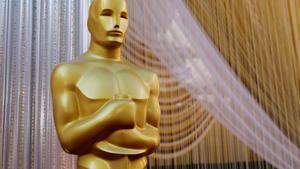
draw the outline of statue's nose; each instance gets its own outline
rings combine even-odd
[[[116,28],[118,28],[116,29],[120,28],[119,24],[117,24],[113,27]]]
[[[114,28],[120,28],[120,19],[117,15],[115,18],[115,24]]]

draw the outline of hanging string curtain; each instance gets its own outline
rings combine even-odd
[[[58,168],[76,168],[75,157],[64,154],[58,141],[53,121],[51,97],[50,92],[50,75],[54,65],[71,59],[83,52],[76,46],[82,46],[81,41],[78,40],[81,23],[79,24],[77,16],[83,11],[78,1],[44,0],[46,1],[34,0],[23,1],[15,0],[1,0],[0,3],[0,65],[0,91],[1,95],[0,106],[0,168],[6,169],[27,168],[37,169]]]
[[[123,52],[125,58],[134,63],[145,66],[155,71],[161,76],[162,134],[162,144],[158,151],[150,157],[149,167],[158,168],[162,165],[168,165],[177,167],[176,159],[191,151],[198,152],[196,148],[214,123],[214,118],[218,121],[250,148],[268,162],[278,168],[289,169],[300,167],[299,155],[299,148],[293,144],[271,119],[249,92],[221,55],[186,5],[184,0],[128,0],[130,19],[130,26]],[[89,34],[86,27],[88,10],[91,0],[80,1],[74,0],[34,0],[30,1],[6,0],[0,0],[0,7],[0,100],[0,167],[5,168],[33,168],[37,169],[58,168],[76,168],[76,157],[63,152],[58,141],[53,122],[50,89],[50,73],[55,64],[71,60],[83,53],[89,45]],[[299,17],[293,13],[300,13],[292,4],[300,3],[290,0],[291,4],[295,37],[299,28]],[[197,152],[188,162],[198,164],[201,153]],[[155,163],[154,159],[163,159],[164,163]],[[245,0],[251,6],[251,1]]]
[[[300,167],[300,153],[299,148],[290,141],[270,118],[253,97],[229,66],[222,55],[218,51],[186,7],[183,1],[167,1],[139,1],[137,2],[129,1],[130,6],[135,10],[135,15],[131,16],[131,25],[135,31],[129,33],[128,41],[137,39],[143,42],[158,56],[161,61],[173,74],[189,91],[214,117],[254,151],[276,167],[281,168],[296,168]],[[148,30],[144,33],[138,31],[144,28]],[[190,148],[187,144],[185,148]]]

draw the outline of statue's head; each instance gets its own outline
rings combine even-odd
[[[128,26],[128,16],[127,5],[126,0],[94,0],[91,5],[89,14],[88,23],[88,28],[91,34],[92,40],[96,43],[102,46],[110,48],[117,47],[121,46],[124,40],[125,34],[127,30]]]

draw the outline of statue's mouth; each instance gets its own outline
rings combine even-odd
[[[110,31],[109,30],[108,35],[115,36],[121,36],[124,34],[120,31],[113,30],[115,31]]]

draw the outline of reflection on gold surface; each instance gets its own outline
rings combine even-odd
[[[91,34],[91,42],[89,50],[78,59],[71,62],[58,65],[53,71],[52,76],[52,92],[53,98],[55,123],[61,144],[65,151],[70,153],[79,155],[78,168],[95,168],[112,169],[127,168],[140,169],[145,168],[147,162],[145,156],[149,155],[158,147],[159,141],[159,134],[158,129],[160,117],[160,110],[158,101],[159,89],[159,83],[156,74],[126,62],[121,57],[121,48],[128,25],[128,20],[127,5],[125,0],[94,0],[91,6],[88,23],[88,27]]]

